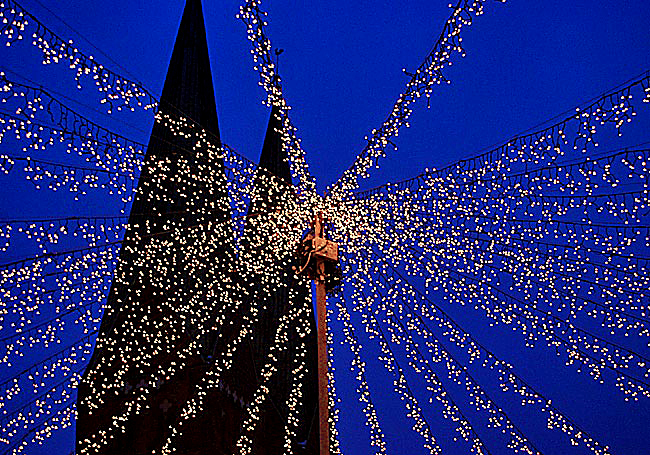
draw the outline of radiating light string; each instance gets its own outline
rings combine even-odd
[[[236,337],[230,342],[225,351],[225,355],[218,358],[211,368],[205,374],[197,386],[194,395],[184,406],[181,412],[180,419],[175,425],[171,427],[171,434],[163,446],[161,452],[163,454],[171,453],[173,449],[172,442],[182,434],[184,425],[191,419],[195,418],[198,412],[201,412],[204,402],[204,398],[208,392],[221,384],[221,376],[232,367],[232,358],[243,338],[248,335],[257,322],[259,314],[259,310],[256,305],[251,305],[249,309],[250,316],[248,316]],[[267,276],[261,275],[261,286],[253,288],[256,293],[251,296],[251,302],[255,302],[258,297],[258,288],[260,297],[269,294],[264,292],[264,288],[269,285]],[[248,439],[241,440],[241,449],[245,451],[248,450]],[[268,265],[273,267],[273,261]],[[256,415],[251,412],[250,416]],[[280,325],[277,330],[280,330]]]
[[[366,373],[365,362],[361,359],[362,347],[355,333],[355,330],[350,317],[342,300],[344,296],[339,296],[333,300],[337,309],[337,319],[343,323],[343,333],[345,336],[345,341],[354,357],[351,362],[351,370],[356,372],[355,376],[357,383],[356,391],[359,395],[358,400],[362,403],[363,407],[362,411],[364,415],[370,434],[370,444],[375,454],[383,454],[388,453],[387,450],[386,438],[381,426],[366,377]],[[344,344],[343,340],[340,344]]]
[[[299,221],[298,220],[298,222],[299,222]]]
[[[22,426],[27,428],[37,418],[51,414],[52,404],[46,404],[45,398],[51,398],[54,393],[60,395],[59,400],[65,400],[73,395],[72,391],[76,388],[76,382],[81,376],[82,369],[71,372],[72,380],[66,378],[55,385],[47,391],[11,413],[3,415],[0,421],[2,436],[0,441],[9,444],[9,437],[12,437],[18,429]]]
[[[533,344],[533,335],[543,335],[550,348],[559,343],[565,345],[569,359],[571,361],[571,351],[577,349],[573,346],[584,339],[591,338],[594,342],[589,342],[592,354],[584,353],[586,365],[591,369],[591,374],[595,380],[600,380],[600,368],[612,369],[618,376],[627,378],[629,388],[617,383],[617,386],[625,393],[627,401],[629,393],[632,399],[637,400],[639,392],[645,396],[650,396],[650,384],[628,372],[618,369],[616,364],[611,364],[603,359],[594,358],[603,348],[598,349],[599,345],[609,346],[613,351],[610,356],[614,355],[622,362],[618,367],[629,368],[629,361],[635,359],[639,367],[650,364],[646,358],[615,343],[603,339],[589,332],[559,318],[550,313],[529,306],[523,301],[478,278],[471,277],[450,268],[444,268],[450,273],[471,281],[479,288],[487,287],[501,297],[494,300],[502,306],[501,301],[509,301],[508,311],[522,317],[527,320],[534,321],[539,317],[543,322],[541,327],[550,334],[540,333],[540,328],[535,325],[527,326],[517,318],[505,319],[502,314],[499,320],[505,324],[517,323],[527,335],[526,340],[527,344]],[[564,339],[555,333],[555,327],[569,333],[569,340]],[[497,321],[497,315],[487,314],[491,318]],[[648,377],[647,368],[643,376]],[[456,301],[463,302],[458,296]],[[488,307],[483,307],[486,312]],[[538,313],[538,317],[532,315]]]
[[[308,305],[300,305],[294,306],[290,305],[288,314],[282,316],[276,329],[274,341],[269,350],[266,363],[261,373],[262,380],[259,383],[255,392],[252,400],[245,409],[245,418],[241,426],[242,430],[236,444],[236,450],[241,455],[246,455],[250,454],[253,448],[253,442],[251,435],[259,421],[260,413],[260,409],[270,392],[268,383],[273,375],[277,373],[278,368],[277,361],[275,357],[276,351],[284,349],[288,339],[288,328],[293,321],[298,321],[302,314],[307,311]],[[302,321],[308,328],[307,317]]]
[[[71,399],[65,403],[66,405],[45,421],[35,426],[32,426],[26,434],[16,443],[7,450],[6,455],[17,455],[24,452],[28,445],[27,439],[32,435],[36,435],[31,439],[30,443],[37,443],[41,446],[45,440],[51,436],[54,431],[72,427],[77,416],[75,399]],[[70,455],[75,455],[73,451]],[[39,428],[46,427],[43,429]]]
[[[431,455],[439,455],[442,451],[426,419],[422,414],[422,410],[408,383],[401,367],[387,341],[374,315],[370,314],[370,317],[365,320],[366,330],[371,338],[376,338],[383,355],[379,358],[386,369],[394,378],[393,383],[394,389],[404,403],[406,412],[406,416],[414,421],[412,429],[420,435],[424,441],[423,446]],[[353,284],[355,291],[361,293],[359,284]],[[356,300],[354,293],[351,297]]]
[[[608,453],[608,447],[604,447],[572,420],[567,417],[551,404],[551,400],[542,395],[515,373],[510,365],[501,360],[457,323],[440,307],[408,281],[391,263],[386,261],[373,252],[373,257],[381,264],[382,272],[379,276],[388,281],[382,285],[382,289],[392,289],[402,281],[408,288],[412,296],[417,295],[422,303],[426,302],[430,307],[414,304],[407,298],[399,300],[407,306],[409,315],[417,319],[418,330],[423,331],[423,336],[429,338],[433,337],[436,343],[443,349],[449,352],[444,346],[441,339],[436,337],[424,318],[437,322],[440,328],[444,327],[452,333],[445,331],[446,336],[457,346],[467,353],[470,358],[470,364],[480,360],[481,354],[486,358],[482,365],[491,369],[496,366],[501,374],[501,388],[504,393],[509,387],[505,385],[503,377],[508,375],[508,382],[514,386],[513,392],[517,393],[522,395],[522,405],[535,403],[529,400],[534,399],[537,403],[543,405],[541,411],[548,413],[548,424],[565,432],[572,440],[583,440],[587,447],[594,452]],[[553,426],[552,421],[558,418],[570,425]],[[575,429],[574,434],[569,434],[567,430]],[[476,347],[480,354],[475,354]],[[487,364],[488,358],[492,363]],[[400,325],[404,326],[402,322],[398,321]],[[406,327],[413,327],[410,323]]]
[[[431,367],[427,359],[423,356],[418,347],[411,337],[407,335],[407,331],[398,317],[397,321],[399,328],[406,336],[395,335],[395,327],[388,326],[389,331],[405,344],[405,349],[410,360],[409,364],[415,373],[419,374],[426,370],[424,378],[429,384],[428,388],[432,395],[428,402],[432,404],[434,398],[441,403],[444,408],[442,412],[444,418],[453,420],[456,424],[455,429],[464,440],[472,444],[471,451],[481,455],[487,455],[491,453],[468,419],[453,399],[438,376]],[[370,304],[359,305],[359,311],[364,309],[370,312],[374,311],[378,315],[378,310],[372,310]],[[365,302],[370,302],[376,299],[370,299],[364,290]],[[398,303],[398,314],[403,314],[401,303]],[[380,286],[373,286],[372,291],[378,291]],[[395,316],[395,312],[391,310],[391,315]],[[384,300],[384,292],[380,297]],[[385,317],[389,317],[388,312]]]
[[[334,359],[334,339],[332,322],[333,314],[332,308],[326,308],[327,328],[328,375],[328,400],[330,443],[330,451],[332,455],[342,455],[342,451],[340,446],[338,426],[340,411],[340,405],[341,399],[337,396],[336,381],[336,369],[333,363]]]
[[[9,378],[0,383],[0,408],[6,407],[8,402],[12,400],[23,390],[18,387],[20,380],[27,376],[29,380],[34,381],[39,376],[43,377],[48,374],[52,374],[56,367],[52,366],[58,363],[63,363],[67,362],[71,364],[82,362],[84,361],[83,356],[79,357],[75,354],[81,349],[85,353],[87,349],[90,355],[91,342],[99,331],[94,331],[84,336],[58,351],[18,372],[15,373]],[[41,387],[35,382],[32,385],[36,390]]]
[[[555,297],[562,295],[572,300],[577,299],[582,301],[580,308],[587,306],[597,307],[612,311],[617,321],[625,322],[626,318],[633,319],[638,336],[650,336],[648,329],[643,327],[650,324],[650,320],[627,312],[632,306],[621,306],[601,303],[577,293],[569,286],[570,293],[556,288],[555,283],[542,283],[527,276],[525,279],[528,285],[532,284],[537,287],[539,292],[546,290],[553,290]],[[620,298],[629,294],[636,295],[642,298],[646,296],[643,285],[639,285],[638,290],[630,288],[620,290],[606,285],[583,278],[575,282],[599,287],[603,292]],[[510,244],[500,243],[490,239],[468,236],[464,234],[466,239],[490,245],[497,245],[503,248],[503,254],[491,250],[490,255],[503,258],[505,263],[510,263],[514,264],[512,255],[507,253],[517,253],[521,251]],[[587,261],[581,262],[575,261],[579,265],[607,269],[608,265]],[[482,266],[488,269],[492,270],[496,273],[505,272],[502,268],[487,263]],[[572,281],[576,278],[572,275],[568,275],[555,270],[553,275]],[[536,254],[552,259],[557,258],[551,254],[535,250]],[[633,275],[632,272],[612,268],[613,271]],[[567,261],[573,261],[569,258],[564,257],[560,259]],[[516,274],[512,274],[513,278],[520,279]],[[571,314],[572,319],[578,314]],[[622,328],[617,324],[617,328]]]
[[[637,299],[644,298],[645,295],[642,290],[644,289],[642,284],[637,285],[637,290],[628,286],[627,290],[614,288],[599,282],[594,282],[580,276],[578,282],[590,285],[593,290],[594,285],[603,290],[603,297],[607,292],[622,295],[637,295]],[[505,248],[504,253],[511,251],[521,253],[526,250],[532,250],[524,247],[524,249],[508,250],[516,246],[497,242],[493,236],[486,239],[478,236],[476,237],[466,234],[472,230],[463,229],[461,233],[451,228],[451,234],[454,236],[462,235],[465,239],[481,243],[488,244],[487,247],[491,245],[499,245]],[[591,303],[592,305],[610,309],[621,315],[624,308],[629,308],[611,304],[613,303],[607,301],[608,305],[604,305],[587,297],[575,295],[574,297],[583,299],[583,301]],[[537,255],[549,258],[545,263],[546,266],[551,265],[555,262],[555,256],[539,251],[536,247],[535,251]],[[504,261],[513,259],[512,255],[500,253],[495,251],[490,251],[489,255],[496,257],[503,257]],[[581,261],[578,265],[586,265],[597,269],[600,264],[589,261]],[[572,281],[575,279],[573,276],[567,275],[555,269],[554,272],[557,276],[564,277]],[[620,270],[620,273],[637,274],[637,271]],[[431,226],[437,230],[448,230],[447,228],[436,226]],[[496,272],[500,271],[490,264],[484,264],[488,268],[493,268]],[[643,258],[636,258],[633,256],[628,256],[636,261],[643,260]],[[633,315],[626,315],[641,321],[644,320]],[[561,270],[567,267],[560,261]],[[477,252],[481,255],[486,250],[480,249]],[[422,223],[423,228],[431,225],[427,223]],[[616,282],[619,286],[623,286],[623,282]],[[561,290],[557,290],[561,294],[567,294]],[[526,281],[531,278],[525,277]],[[601,266],[607,268],[606,264]],[[474,243],[474,247],[479,246]],[[500,238],[505,236],[499,235]],[[551,283],[552,287],[555,284]],[[567,258],[562,258],[568,260]]]
[[[244,22],[246,26],[247,36],[253,47],[251,51],[254,64],[254,69],[258,71],[260,78],[260,84],[266,92],[265,105],[277,108],[279,112],[279,117],[282,127],[280,131],[283,151],[289,158],[290,169],[292,177],[297,180],[297,186],[302,193],[314,193],[316,188],[315,178],[311,174],[306,159],[305,153],[301,145],[301,140],[297,135],[297,129],[293,124],[289,116],[290,107],[284,97],[280,78],[270,53],[272,46],[270,39],[266,35],[264,29],[267,23],[264,17],[268,14],[260,9],[261,0],[245,0],[241,6],[236,17]]]
[[[622,96],[626,97],[625,101],[629,102],[629,94],[633,89],[640,88],[644,103],[650,103],[650,70],[640,75],[622,88],[607,93],[585,107],[576,109],[576,113],[566,117],[547,127],[534,132],[515,136],[501,145],[468,159],[463,159],[445,166],[439,169],[429,169],[415,177],[398,182],[383,185],[371,190],[356,192],[360,197],[366,197],[369,193],[373,193],[385,188],[389,188],[397,186],[404,187],[412,183],[432,178],[444,178],[457,172],[462,175],[463,171],[474,169],[479,165],[493,165],[501,160],[509,160],[513,147],[518,146],[530,147],[531,144],[541,147],[546,151],[563,143],[569,143],[563,140],[566,138],[565,129],[570,122],[587,117],[586,124],[590,125],[590,120],[597,109],[602,110],[603,103],[610,101],[609,109],[614,108],[615,104],[612,99],[618,99]],[[591,130],[589,125],[579,129],[578,134],[581,129]],[[518,155],[514,154],[516,160]]]
[[[403,93],[399,95],[389,115],[380,128],[372,130],[370,137],[366,136],[368,143],[355,159],[353,163],[327,191],[336,199],[344,198],[346,191],[358,189],[360,178],[368,178],[370,168],[378,168],[380,159],[386,156],[386,150],[390,140],[398,136],[400,131],[404,126],[409,127],[409,119],[413,111],[412,105],[423,95],[429,100],[435,86],[444,83],[451,83],[443,74],[442,70],[452,64],[452,54],[457,53],[464,57],[466,52],[462,46],[461,33],[464,27],[472,25],[473,19],[484,12],[485,0],[460,0],[453,9],[451,16],[446,20],[439,38],[430,52],[411,77]],[[496,0],[502,3],[506,0]],[[393,143],[393,149],[398,148]]]

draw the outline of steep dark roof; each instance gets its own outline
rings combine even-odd
[[[316,322],[310,297],[311,293],[309,284],[299,280],[290,265],[284,268],[282,281],[285,285],[270,291],[260,291],[258,299],[263,299],[264,305],[258,309],[259,317],[251,332],[250,344],[242,350],[250,349],[250,354],[241,354],[242,361],[232,368],[240,375],[248,370],[261,371],[267,359],[280,319],[288,314],[291,305],[296,306],[302,305],[309,316],[309,334],[303,337],[299,335],[299,321],[289,322],[287,347],[275,354],[278,370],[270,381],[268,396],[260,411],[260,419],[253,437],[253,453],[264,455],[282,453],[285,440],[280,436],[283,432],[283,423],[289,413],[288,400],[293,380],[292,363],[303,342],[305,346],[301,352],[307,367],[301,392],[302,408],[296,411],[299,423],[293,443],[293,450],[304,455],[317,455],[319,451],[319,427],[314,422],[318,415],[318,395]],[[274,211],[287,195],[293,193],[288,153],[282,146],[282,124],[278,108],[272,107],[256,175],[253,184],[255,188],[248,212],[252,216],[248,221],[241,244],[244,250],[249,250],[253,257],[268,255],[268,251],[255,240],[270,235],[265,219],[274,217]],[[269,178],[269,173],[285,182],[287,185],[278,185]],[[243,393],[250,401],[254,389]],[[252,288],[258,285],[253,278]],[[259,275],[258,282],[263,281]]]

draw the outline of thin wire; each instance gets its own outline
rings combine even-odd
[[[39,5],[64,25],[71,31],[75,33],[98,52],[104,56],[110,61],[124,72],[135,80],[139,85],[143,85],[138,79],[123,66],[118,62],[112,58],[105,52],[97,46],[80,32],[72,27],[71,25],[59,16],[51,9],[38,0],[32,0]]]
[[[444,393],[443,394],[449,399],[460,415],[465,420],[476,437],[480,441],[481,445],[486,451],[488,455],[490,455],[491,452],[474,427],[450,394],[448,392],[439,376],[435,373],[429,364],[425,361],[427,368],[439,383]],[[419,354],[422,359],[426,359],[415,342],[412,342],[414,350]],[[397,318],[395,320],[398,322],[403,332],[408,335],[406,328],[402,323],[401,319]],[[429,330],[436,341],[440,344],[440,340]],[[408,362],[414,369],[417,372],[416,366]],[[368,297],[366,293],[362,290],[364,297]],[[378,326],[378,320],[373,317]],[[441,343],[443,350],[447,351]],[[388,289],[385,285],[384,289]]]
[[[564,325],[573,331],[580,332],[604,343],[614,347],[621,351],[624,351],[641,360],[646,364],[650,364],[650,359],[647,358],[619,344],[605,339],[601,336],[598,336],[589,331],[579,327],[572,323],[564,320],[554,314],[529,305],[524,301],[479,278],[459,272],[452,267],[444,266],[437,264],[449,272],[489,288],[500,294],[505,298],[518,303],[522,305],[522,307],[540,314],[544,317],[551,319],[559,324]],[[616,372],[629,377],[638,382],[647,385],[650,389],[650,384],[633,376],[612,367],[606,366]],[[562,341],[566,344],[570,343]]]
[[[352,192],[352,194],[362,193],[377,190],[385,187],[389,185],[396,185],[406,183],[428,175],[434,172],[441,173],[454,167],[457,167],[466,162],[471,162],[484,157],[489,154],[497,151],[508,144],[523,138],[531,136],[535,134],[540,134],[550,129],[576,118],[576,113],[556,123],[550,125],[545,128],[532,133],[528,133],[532,128],[514,136],[510,140],[499,143],[497,146],[480,151],[473,156],[446,164],[441,168],[434,171],[427,171],[419,174],[412,178],[393,183],[388,183],[368,190]],[[641,84],[645,79],[650,78],[650,70],[640,74],[638,78],[632,79],[633,83],[628,85],[624,87],[630,89],[635,86]],[[599,98],[595,98],[583,104],[591,103],[585,109],[594,105],[596,103],[592,100],[602,100],[615,94],[622,90],[619,86],[607,92]],[[540,124],[541,125],[548,124],[551,120]],[[648,142],[641,144],[645,146]],[[553,119],[562,117],[557,116]]]
[[[183,112],[181,109],[165,100],[165,104],[171,107],[198,127],[201,131],[217,140],[220,145],[222,141],[211,131],[206,130],[196,121],[190,116]],[[34,20],[38,25],[57,39],[62,42],[66,42],[61,37],[52,31],[24,8],[15,0],[10,0],[21,9],[24,14]],[[153,95],[151,91],[146,88],[142,83],[136,81],[135,85],[142,89],[145,94],[160,105],[160,99]],[[111,71],[104,67],[103,70],[106,71],[119,78],[129,81],[129,79]],[[73,28],[66,24],[68,27],[80,36],[84,37]],[[85,54],[81,53],[84,57],[88,58]],[[94,60],[93,63],[97,64]]]
[[[523,432],[512,420],[501,407],[496,404],[496,403],[485,390],[481,387],[482,392],[488,400],[492,402],[498,412],[502,413],[510,422],[513,427],[526,442],[535,451],[537,455],[541,455],[542,453],[531,440],[527,438]],[[454,363],[456,363],[462,370],[464,374],[466,374],[470,381],[474,383],[480,387],[479,382],[470,374],[468,369],[463,367],[464,365],[456,359],[450,351],[444,348],[444,345],[438,340],[441,346]],[[375,320],[377,326],[379,329],[379,323],[373,314],[370,311],[369,313]],[[382,333],[385,343],[387,343],[385,336]]]
[[[372,254],[378,259],[388,266],[392,271],[396,275],[414,291],[423,300],[429,303],[435,310],[440,312],[445,320],[457,330],[461,332],[466,336],[489,356],[499,363],[515,376],[522,383],[534,393],[543,399],[547,404],[551,401],[548,399],[513,371],[507,363],[501,360],[490,350],[484,345],[477,340],[438,305],[432,300],[424,294],[396,269],[392,264],[387,261],[383,261],[382,258],[373,251]],[[415,308],[410,305],[408,299],[405,299],[409,308],[412,312],[420,321],[425,328],[440,342],[440,338],[436,338],[433,331],[419,313],[415,312]],[[560,414],[583,433],[588,434],[577,425],[574,421],[567,417],[558,410]],[[557,410],[558,409],[549,404],[549,406]]]
[[[368,313],[373,320],[375,321],[375,325],[383,342],[385,346],[392,358],[392,362],[397,370],[399,376],[403,378],[404,382],[404,385],[413,399],[417,401],[409,385],[406,377],[403,370],[398,361],[393,350],[390,346],[379,324],[379,322],[373,313],[370,310]],[[424,415],[419,415],[424,422],[429,432],[434,439],[434,443],[437,444],[437,441],[436,441],[430,426]],[[411,414],[407,406],[407,415]],[[342,300],[342,304],[343,304],[347,311],[344,300]],[[365,292],[362,291],[365,298],[366,296]]]
[[[505,175],[501,178],[477,179],[457,185],[459,188],[472,184],[504,180],[519,176],[527,176],[539,172],[553,170],[585,164],[596,163],[602,160],[612,158],[629,153],[646,152],[650,151],[650,148],[641,148],[650,145],[650,141],[646,141],[635,145],[608,150],[596,155],[592,157],[588,157],[582,160],[571,160],[559,162],[552,165],[512,174]],[[355,198],[364,198],[388,187],[404,185],[421,179],[432,174],[432,171],[425,171],[413,177],[395,182],[389,182],[369,189],[356,191],[352,192]],[[450,168],[464,161],[471,161],[471,159],[466,160],[460,160],[442,169],[436,170],[436,172],[440,172]],[[490,150],[491,152],[499,148]]]
[[[68,346],[61,350],[56,352],[48,357],[37,362],[8,378],[0,384],[0,388],[3,388],[11,382],[39,367],[52,360],[56,358],[60,355],[67,351],[72,351],[75,347],[79,346],[81,341],[88,342],[92,336],[97,334],[99,332],[95,330],[90,332],[84,336],[78,339],[73,342]]]
[[[111,135],[143,148],[148,148],[144,144],[103,127],[65,105],[50,94],[54,93],[76,103],[76,101],[71,98],[58,92],[47,89],[36,82],[30,79],[20,75],[10,70],[5,70],[18,77],[23,78],[36,86],[31,86],[6,80],[7,82],[16,84],[32,90],[39,90],[50,98],[63,108],[69,111],[81,119]],[[260,166],[240,153],[236,150],[223,142],[219,141],[219,147],[230,152],[242,161],[245,166],[251,166],[256,172],[260,172],[277,184],[286,188],[294,188],[291,184],[279,178],[271,171],[266,168]],[[156,135],[151,130],[150,138],[154,138],[182,151],[195,158],[197,153],[177,143]],[[51,130],[58,129],[66,133],[74,135],[85,140],[89,140],[89,138],[74,131],[70,131],[62,127],[52,126],[43,126]],[[16,118],[11,113],[10,115],[18,121],[39,124],[29,119]],[[78,103],[87,108],[106,116],[107,115],[89,106]],[[122,121],[122,122],[146,134],[148,132],[123,121]],[[176,152],[165,152],[170,155],[184,155],[184,154]],[[91,139],[94,143],[99,143],[97,140]],[[145,154],[141,153],[136,152],[136,154]]]
[[[127,121],[119,117],[110,115],[88,104],[81,102],[50,87],[46,87],[30,78],[14,71],[10,69],[3,68],[2,72],[8,73],[14,76],[24,80],[33,85],[31,86],[21,83],[18,84],[34,90],[41,90],[64,107],[65,105],[49,94],[54,94],[67,100],[72,103],[94,112],[112,121],[116,121],[125,125],[136,131],[140,132],[146,135],[148,132],[141,127]],[[72,109],[65,107],[69,110],[80,116],[82,116]],[[127,138],[123,138],[132,142],[140,144],[138,142]],[[112,133],[118,136],[122,136],[116,133]],[[11,84],[13,82],[8,80]]]

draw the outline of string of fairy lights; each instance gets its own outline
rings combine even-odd
[[[593,158],[563,162],[556,159],[564,156],[563,145],[582,153],[597,135],[590,118],[601,124],[612,123],[617,131],[634,117],[631,90],[642,87],[641,98],[647,103],[647,73],[618,92],[605,95],[586,110],[540,132],[518,138],[469,162],[459,162],[441,171],[428,171],[417,178],[357,194],[355,202],[347,207],[360,210],[351,217],[367,226],[362,237],[354,232],[340,242],[356,247],[351,257],[357,258],[369,249],[380,249],[374,259],[358,261],[367,264],[376,264],[378,259],[386,257],[416,277],[426,277],[426,291],[444,290],[447,298],[464,305],[473,304],[499,323],[520,324],[531,345],[538,338],[547,338],[551,346],[564,346],[569,364],[580,363],[601,383],[604,367],[616,371],[615,382],[629,400],[647,396],[647,358],[579,328],[563,318],[577,319],[582,311],[601,321],[607,330],[647,336],[646,258],[630,252],[632,245],[648,248],[647,217],[648,174],[646,149],[634,148],[604,153]],[[544,407],[549,416],[549,427],[562,429],[570,436],[572,445],[582,444],[595,453],[609,453],[608,449],[575,429],[560,412]],[[379,292],[375,279],[355,279],[384,299],[391,299],[389,289],[400,289],[392,283]],[[498,288],[506,273],[512,276],[511,290],[521,291],[525,297],[520,299]],[[561,318],[538,308],[538,303],[558,307],[568,313]],[[409,298],[408,293],[390,301],[391,315]],[[579,125],[574,139],[564,134],[572,120]],[[503,373],[518,390],[524,390],[513,375]],[[639,370],[638,378],[627,372],[636,364]],[[540,167],[516,172],[531,162]],[[604,263],[591,260],[596,253]],[[468,393],[476,388],[467,382]],[[364,239],[358,246],[350,240]],[[349,221],[340,227],[357,225]]]
[[[283,94],[280,75],[278,73],[271,54],[272,46],[271,42],[265,33],[266,19],[267,14],[260,8],[261,0],[251,0],[243,3],[236,17],[244,22],[246,26],[247,36],[253,47],[252,52],[255,70],[260,74],[260,84],[266,92],[265,104],[276,108],[282,124],[281,137],[283,148],[287,153],[289,159],[291,173],[300,191],[312,196],[308,203],[316,203],[318,199],[314,193],[316,183],[314,178],[310,173],[301,141],[297,134],[297,128],[292,122],[289,116],[291,107],[287,102]]]
[[[553,407],[550,400],[544,397],[517,375],[507,363],[501,360],[465,331],[438,306],[409,283],[399,272],[383,270],[382,276],[390,276],[383,285],[384,289],[396,281],[403,281],[407,286],[406,290],[413,291],[402,297],[401,302],[406,304],[405,310],[420,323],[419,328],[423,330],[423,335],[428,338],[435,337],[432,330],[424,318],[433,321],[437,321],[449,331],[448,335],[457,346],[461,347],[466,351],[469,358],[469,363],[474,363],[481,359],[488,362],[482,365],[493,369],[497,369],[501,378],[508,377],[508,382],[502,381],[501,387],[504,392],[510,390],[521,396],[522,406],[533,405],[542,405],[542,411],[549,413],[548,426],[560,428],[560,422],[563,428],[576,427],[578,437],[584,436],[588,443],[592,441],[586,432],[573,422],[568,420],[560,411]],[[441,346],[439,339],[435,339],[436,344]],[[388,264],[385,269],[390,269],[392,265]],[[472,340],[468,343],[464,343],[466,339]],[[410,328],[414,326],[406,325]]]
[[[427,453],[438,454],[447,449],[429,410],[435,408],[452,427],[455,442],[478,454],[501,453],[494,433],[500,433],[513,453],[542,454],[501,403],[514,398],[543,417],[547,428],[561,432],[569,444],[599,455],[613,452],[447,313],[443,301],[473,309],[493,324],[516,328],[525,346],[547,345],[563,362],[607,387],[613,385],[627,402],[650,398],[650,358],[636,347],[638,339],[649,347],[650,149],[643,145],[601,152],[599,144],[622,134],[650,100],[650,71],[551,123],[472,158],[367,191],[359,191],[360,183],[389,151],[397,151],[395,139],[408,123],[417,99],[429,99],[435,86],[449,83],[443,72],[463,50],[461,34],[485,9],[485,0],[461,0],[454,6],[437,43],[411,77],[384,123],[367,137],[368,144],[323,198],[317,194],[272,54],[273,46],[266,34],[267,18],[259,0],[244,1],[236,17],[244,23],[267,106],[275,108],[295,188],[248,160],[173,106],[163,106],[145,87],[114,72],[55,33],[13,0],[0,0],[0,41],[8,47],[31,44],[46,65],[61,65],[71,70],[77,87],[95,86],[105,113],[148,111],[171,151],[162,153],[106,128],[73,109],[47,88],[32,84],[8,70],[0,73],[0,144],[0,169],[5,176],[22,176],[38,190],[69,192],[74,201],[102,194],[118,203],[120,214],[0,219],[0,249],[7,259],[0,264],[0,366],[0,445],[9,454],[27,453],[31,444],[42,444],[56,432],[71,427],[78,412],[97,413],[110,402],[115,411],[100,429],[79,442],[79,454],[99,454],[137,418],[152,408],[156,391],[178,378],[204,354],[209,341],[224,347],[202,372],[194,389],[180,405],[157,453],[170,455],[208,405],[209,394],[225,389],[237,355],[253,339],[275,292],[288,292],[287,312],[278,317],[252,399],[242,404],[244,417],[236,448],[241,455],[254,451],[256,430],[287,355],[290,367],[283,440],[286,455],[294,452],[303,413],[309,369],[305,356],[312,312],[310,295],[294,290],[309,284],[291,271],[297,244],[316,213],[324,213],[343,255],[343,289],[328,310],[329,392],[331,452],[341,454],[345,433],[337,424],[342,411],[336,390],[340,341],[351,353],[350,366],[373,454],[392,452],[374,392],[369,358],[384,366],[403,412]],[[476,373],[485,369],[498,379],[500,394],[485,388]],[[9,257],[27,241],[37,252],[27,257]],[[46,351],[42,360],[29,357],[36,347]],[[103,323],[121,327],[119,331],[100,331]],[[76,408],[76,389],[87,392]],[[427,394],[413,384],[423,381]]]
[[[354,355],[352,366],[357,371],[356,378],[359,384],[357,390],[360,396],[359,400],[366,403],[363,409],[366,419],[370,424],[370,429],[371,433],[370,438],[371,446],[375,447],[375,453],[386,453],[387,447],[385,440],[385,436],[380,424],[366,377],[365,364],[361,356],[361,346],[357,337],[349,314],[346,308],[340,301],[336,301],[336,305],[338,310],[338,319],[343,322],[343,332],[345,336],[346,343]]]
[[[413,105],[423,96],[429,101],[436,85],[447,84],[451,81],[445,77],[443,70],[452,64],[454,55],[466,56],[466,52],[462,44],[462,29],[471,25],[476,18],[484,13],[487,0],[460,0],[455,5],[449,4],[453,11],[444,25],[440,36],[431,51],[410,77],[405,89],[398,97],[388,117],[380,127],[372,130],[370,135],[364,138],[369,142],[356,158],[353,163],[329,189],[334,197],[343,198],[346,192],[358,189],[360,179],[369,177],[371,168],[378,168],[380,159],[386,156],[390,149],[396,152],[398,148],[394,141],[402,128],[409,127],[409,119],[413,111]],[[494,0],[503,4],[506,0]]]

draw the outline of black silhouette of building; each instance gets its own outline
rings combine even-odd
[[[239,253],[233,248],[233,233],[228,230],[230,216],[224,164],[220,159],[196,158],[195,141],[175,134],[164,121],[154,123],[142,172],[101,327],[97,346],[78,391],[77,453],[124,454],[150,454],[161,447],[181,417],[182,405],[197,394],[197,386],[245,321],[241,317],[255,302],[233,291],[230,297],[238,301],[241,309],[219,327],[212,318],[223,302],[205,291],[213,283],[234,283],[233,288],[254,289],[260,285],[250,276],[243,278],[237,271],[237,255],[246,254],[246,241]],[[291,329],[287,348],[278,355],[278,373],[272,377],[253,437],[253,454],[284,454],[285,426],[289,411],[287,401],[292,384],[291,363],[299,341],[304,343],[307,369],[298,416],[300,423],[291,447],[296,454],[318,454],[318,424],[316,364],[316,331],[308,284],[300,284],[288,269],[284,276],[286,286],[264,294],[264,308],[250,338],[237,349],[233,364],[205,399],[204,411],[183,428],[182,436],[175,440],[175,453],[180,455],[233,454],[245,413],[260,382],[260,373],[280,319],[289,309],[289,292],[300,297],[294,300],[307,306],[312,332],[300,341]],[[187,0],[159,105],[159,112],[174,119],[183,118],[209,132],[211,142],[219,142],[219,128],[201,0]],[[286,191],[292,191],[289,165],[278,133],[282,125],[275,110],[271,113],[260,160],[260,172],[254,183],[257,192],[250,204],[249,213],[261,213],[274,205],[280,191],[261,176],[271,173],[286,184]],[[138,402],[143,410],[112,426],[116,417],[124,414],[129,403]],[[159,368],[174,366],[175,373],[152,384],[148,381]],[[259,223],[247,223],[243,237],[259,235]],[[199,344],[192,354],[179,359],[177,354],[193,342]],[[200,331],[207,326],[214,328],[209,336]],[[207,319],[187,317],[194,314],[207,315]],[[142,351],[150,356],[143,361],[138,354]],[[191,257],[194,251],[205,257]]]

